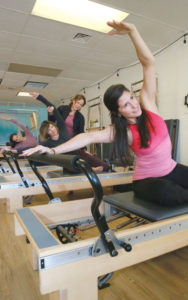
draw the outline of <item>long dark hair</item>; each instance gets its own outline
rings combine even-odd
[[[113,85],[109,87],[106,91],[104,95],[104,103],[110,112],[111,122],[114,127],[115,131],[115,135],[113,145],[113,153],[115,157],[121,160],[124,165],[130,165],[133,159],[130,150],[128,143],[128,138],[127,129],[128,123],[125,117],[121,116],[119,113],[119,108],[118,101],[124,91],[131,92],[122,84],[116,84],[118,85]],[[153,129],[150,119],[148,115],[144,109],[142,109],[142,114],[137,119],[137,125],[141,143],[141,148],[148,148],[148,143],[150,139],[150,135],[147,123],[149,121]]]
[[[12,133],[9,138],[10,142],[11,149],[12,147],[13,149],[16,145],[17,144],[19,143],[15,141],[14,142],[13,137],[17,135],[17,133]]]

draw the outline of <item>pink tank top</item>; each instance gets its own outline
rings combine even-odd
[[[71,137],[73,137],[74,133],[73,127],[73,123],[74,115],[69,114],[66,119],[65,122],[66,128]]]
[[[171,142],[166,124],[164,120],[158,115],[150,111],[146,111],[151,121],[153,128],[148,120],[148,126],[150,134],[150,139],[148,145],[150,146],[147,148],[140,148],[140,138],[139,133],[137,129],[137,125],[128,125],[128,128],[131,130],[133,138],[133,142],[130,147],[136,156],[136,162],[135,171],[133,176],[133,180],[138,180],[150,177],[159,177],[164,176],[171,172],[177,164],[172,158],[171,154],[172,148]]]

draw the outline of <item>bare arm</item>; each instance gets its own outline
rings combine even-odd
[[[134,25],[129,23],[118,22],[112,21],[114,22],[108,22],[108,25],[114,29],[108,34],[114,35],[112,34],[128,34],[135,48],[137,55],[138,59],[139,59],[143,69],[143,84],[140,95],[140,99],[143,107],[147,109],[156,113],[158,113],[158,110],[156,104],[156,90],[155,67],[155,62],[154,57],[142,38]]]
[[[1,147],[0,149],[0,153],[3,153],[5,151],[10,151],[14,153],[17,153],[17,150],[13,148],[12,148],[9,146],[4,146],[6,147]]]
[[[37,152],[44,153],[51,153],[51,154],[55,152],[57,154],[65,153],[69,152],[82,148],[87,145],[94,143],[110,143],[113,141],[114,137],[114,130],[112,126],[110,126],[106,128],[106,129],[89,133],[82,133],[77,135],[65,143],[62,144],[52,149],[43,146],[39,146],[23,151],[23,155],[29,156],[30,155]]]
[[[12,123],[13,123],[20,127],[25,133],[27,135],[33,136],[33,135],[25,126],[14,119],[12,119],[8,117],[6,117],[0,116],[0,119],[6,120],[11,122]]]
[[[77,135],[67,142],[56,147],[54,149],[57,154],[69,152],[78,149],[83,148],[83,147],[93,143],[109,143],[113,141],[113,128],[111,127],[107,127],[106,129],[99,131],[92,132],[88,133],[82,133]]]

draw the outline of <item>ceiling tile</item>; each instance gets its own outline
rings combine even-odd
[[[13,0],[0,0],[0,7],[9,8],[7,9],[15,10],[27,13],[29,13],[31,12],[35,2],[35,0],[15,0],[17,1]]]
[[[0,8],[0,27],[1,31],[5,31],[15,33],[22,33],[23,30],[26,23],[27,17],[27,15],[19,12],[7,10],[2,8]]]

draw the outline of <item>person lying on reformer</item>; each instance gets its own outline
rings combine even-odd
[[[122,84],[113,85],[108,88],[104,95],[104,103],[110,112],[112,125],[101,131],[81,134],[60,146],[50,149],[46,147],[38,146],[32,149],[25,151],[23,155],[30,155],[35,152],[46,153],[63,153],[80,148],[91,143],[113,143],[116,154],[125,164],[130,160],[130,153],[129,146],[136,155],[136,164],[133,179],[133,189],[136,196],[154,202],[169,206],[188,202],[188,167],[175,162],[172,158],[171,153],[172,147],[167,127],[164,120],[160,117],[158,109],[155,102],[156,96],[155,62],[152,54],[133,24],[113,21],[106,23],[112,28],[111,35],[118,34],[128,34],[134,46],[143,70],[143,83],[140,94],[140,104],[132,93]]]
[[[47,120],[42,122],[40,129],[40,144],[44,146],[52,149],[57,146],[71,139],[71,135],[67,128],[66,124],[62,116],[57,108],[49,101],[44,97],[43,96],[38,94],[39,93],[30,93],[31,96],[35,99],[41,102],[46,105],[49,113],[53,113],[53,115],[57,122],[57,126],[56,124],[52,122]],[[77,151],[73,151],[66,153],[69,154],[76,154],[80,156],[85,160],[86,160],[95,172],[109,171],[110,167],[107,163],[101,160],[97,157],[86,151],[82,149],[78,149]]]
[[[33,135],[25,126],[14,119],[8,118],[10,117],[0,116],[0,119],[9,121],[15,124],[21,128],[24,132],[24,136],[23,136],[16,132],[11,134],[9,138],[10,142],[10,146],[5,146],[0,148],[0,153],[2,153],[5,151],[12,151],[10,152],[21,154],[23,150],[33,147],[37,146],[38,145],[38,141],[37,140]]]

